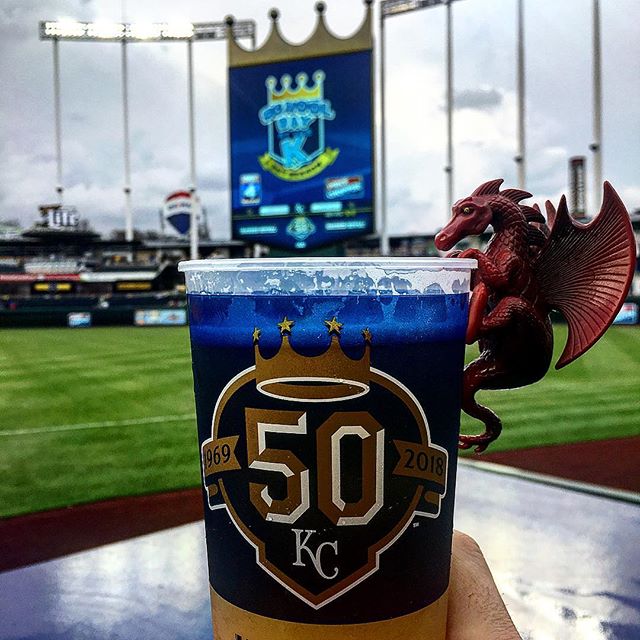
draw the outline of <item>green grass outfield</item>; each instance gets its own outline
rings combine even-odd
[[[193,411],[192,384],[187,328],[120,328],[0,330],[0,516],[14,515],[113,497],[156,492],[198,485],[199,469]],[[587,355],[560,372],[552,371],[542,383],[520,390],[486,393],[480,396],[502,416],[505,432],[491,450],[502,450],[546,444],[572,442],[640,434],[640,414],[637,397],[640,374],[640,327],[613,328]],[[565,328],[555,327],[558,350],[564,345]],[[478,427],[464,416],[462,429],[469,431]]]

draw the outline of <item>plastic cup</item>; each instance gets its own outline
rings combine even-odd
[[[214,634],[216,640],[402,640],[418,637],[441,639],[445,635],[464,348],[472,259],[369,259],[205,260],[179,263],[187,285]]]

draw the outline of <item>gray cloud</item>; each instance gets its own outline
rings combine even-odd
[[[72,122],[83,123],[87,122],[87,115],[81,113],[73,112],[68,115],[68,119]]]
[[[465,89],[455,93],[454,104],[456,109],[467,109],[490,110],[499,107],[503,102],[503,93],[496,88],[488,88]]]

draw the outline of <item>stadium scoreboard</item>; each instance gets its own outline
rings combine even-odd
[[[258,243],[293,251],[303,251],[374,232],[374,221],[372,48],[363,36],[367,22],[355,37],[356,46],[344,46],[349,40],[335,39],[335,46],[314,46],[318,31],[303,45],[284,48],[288,53],[278,53],[273,33],[263,48],[273,51],[242,52],[242,64],[234,64],[230,54],[229,89],[232,235],[234,239]],[[237,52],[235,43],[231,43],[230,53]]]

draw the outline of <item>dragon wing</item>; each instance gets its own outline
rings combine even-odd
[[[635,240],[629,216],[624,205],[610,183],[605,182],[603,203],[599,215],[588,224],[584,225],[574,221],[569,214],[564,195],[553,218],[549,223],[553,225],[548,239],[537,258],[534,267],[541,294],[550,307],[562,312],[568,323],[568,338],[563,352],[556,365],[557,370],[570,363],[589,349],[603,334],[612,322],[622,305],[629,289],[635,268],[636,256]]]

